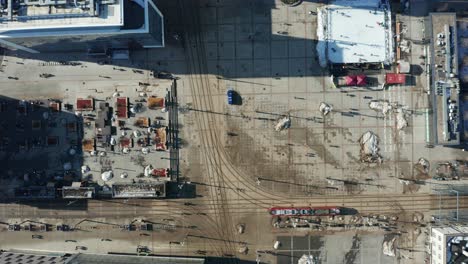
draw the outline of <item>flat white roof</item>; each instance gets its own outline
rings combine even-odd
[[[439,233],[443,235],[451,236],[456,235],[468,235],[468,226],[442,226],[438,227],[434,227],[432,228],[432,232]]]
[[[325,42],[317,46],[323,51],[319,50],[319,54],[326,57],[327,60],[333,63],[376,63],[383,62],[389,64],[393,59],[393,45],[390,8],[387,1],[374,0],[334,0],[332,4],[321,9],[319,13],[318,35],[320,41]]]
[[[19,30],[56,29],[54,28],[67,29],[65,28],[87,27],[116,26],[122,26],[124,22],[123,19],[123,0],[117,0],[115,4],[104,4],[100,5],[98,16],[92,16],[88,15],[79,8],[70,8],[62,9],[51,6],[51,13],[49,14],[47,6],[28,6],[26,11],[27,15],[23,16],[13,17],[15,20],[0,20],[0,33],[9,31],[11,32]]]

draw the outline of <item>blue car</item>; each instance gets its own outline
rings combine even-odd
[[[234,91],[230,89],[227,91],[227,94],[228,104],[231,105],[233,104]]]

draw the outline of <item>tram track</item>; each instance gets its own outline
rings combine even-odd
[[[207,218],[207,224],[214,224],[219,205],[232,214],[247,214],[251,213],[260,214],[267,214],[268,209],[271,205],[278,206],[309,206],[313,207],[324,206],[335,206],[356,209],[358,213],[362,214],[369,213],[396,213],[400,210],[410,211],[427,212],[433,210],[437,210],[439,203],[443,204],[444,209],[455,209],[457,205],[456,196],[442,196],[440,197],[432,195],[418,195],[416,196],[400,196],[392,198],[385,198],[373,196],[365,196],[353,198],[349,197],[339,198],[330,198],[318,197],[313,199],[301,201],[297,199],[286,202],[275,202],[272,200],[263,199],[262,202],[270,206],[260,207],[245,200],[239,200],[235,203],[228,203],[215,199],[204,199],[192,205],[188,206],[183,203],[170,202],[154,200],[137,200],[132,203],[109,203],[103,200],[93,200],[88,202],[87,210],[84,211],[70,204],[69,209],[57,212],[55,209],[37,209],[37,208],[19,204],[2,204],[2,218],[6,218],[15,215],[22,218],[35,217],[56,217],[56,213],[61,217],[79,217],[94,218],[116,216],[116,211],[119,212],[118,216],[122,217],[135,216],[133,217],[170,216],[185,215],[193,217]],[[459,199],[459,209],[468,208],[468,197],[461,196]]]
[[[233,236],[233,226],[229,210],[225,209],[229,202],[227,198],[223,173],[218,153],[216,153],[216,148],[212,148],[212,144],[218,142],[216,133],[217,131],[212,129],[217,117],[209,116],[198,113],[195,116],[197,120],[197,125],[201,140],[205,147],[200,153],[205,161],[205,169],[207,176],[207,181],[211,186],[209,189],[210,196],[217,203],[209,205],[213,215],[204,214],[209,221],[213,223],[216,237],[221,238],[221,242],[214,247],[223,255],[227,253],[231,255],[235,254],[237,246],[230,242]],[[195,1],[179,1],[183,15],[189,23],[185,23],[186,39],[191,41],[186,43],[187,62],[192,74],[189,77],[190,87],[192,94],[210,94],[210,82],[206,73],[208,72],[204,46],[203,37],[200,31],[200,19],[197,12],[192,12],[199,9],[193,6]],[[197,107],[205,107],[214,108],[211,96],[198,96],[194,98],[194,105]],[[220,188],[212,187],[213,186],[220,186]]]

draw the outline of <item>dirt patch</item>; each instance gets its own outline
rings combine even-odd
[[[253,181],[257,178],[262,178],[262,187],[270,187],[276,185],[289,190],[294,187],[294,180],[296,177],[297,172],[285,164],[285,166],[279,166],[276,164],[272,164],[270,155],[266,150],[266,148],[258,148],[258,150],[252,147],[253,146],[258,145],[251,136],[245,133],[232,128],[228,131],[236,131],[236,136],[232,136],[228,138],[227,147],[226,149],[228,156],[234,167],[241,168],[245,171],[245,175],[248,175]],[[282,152],[286,157],[287,153],[287,146],[278,154],[282,157]],[[272,152],[275,151],[273,147]]]
[[[345,264],[354,264],[358,255],[360,251],[361,239],[359,235],[357,234],[353,236],[352,243],[350,250],[346,253],[344,258],[345,262]]]
[[[405,184],[403,187],[403,194],[412,193],[413,193],[417,192],[420,188],[421,186],[419,184],[413,183],[408,183],[410,184]]]
[[[322,236],[310,236],[310,249],[313,250],[318,250],[322,249],[324,245],[324,241]]]
[[[360,160],[353,156],[351,152],[347,152],[345,153],[347,157],[355,163],[360,163]]]
[[[349,194],[358,194],[362,193],[364,189],[363,188],[361,184],[359,184],[359,181],[355,180],[348,180],[344,181],[344,190]]]

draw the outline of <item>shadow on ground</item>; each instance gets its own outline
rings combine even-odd
[[[315,14],[317,4],[324,1],[305,1],[300,5],[280,10],[286,10],[290,16],[294,15],[293,21],[286,20],[287,14],[279,13],[278,8],[274,0],[239,0],[223,2],[210,2],[199,0],[181,0],[179,1],[158,1],[158,6],[165,16],[166,38],[166,47],[161,49],[131,51],[131,61],[113,60],[108,57],[95,58],[87,56],[84,51],[80,52],[29,54],[17,51],[16,56],[50,62],[57,62],[61,65],[76,67],[78,71],[82,66],[79,62],[89,62],[114,65],[116,72],[123,69],[118,67],[129,67],[139,69],[171,72],[176,75],[197,74],[210,74],[226,80],[240,78],[271,78],[280,79],[284,77],[322,76],[326,71],[319,66],[316,48],[318,42],[315,35],[315,23],[310,22]],[[51,46],[59,43],[49,43],[41,45]],[[305,30],[307,38],[297,37],[304,34]],[[41,50],[40,44],[36,49]],[[74,45],[67,42],[67,46]]]
[[[60,189],[64,186],[69,186],[74,182],[81,181],[82,175],[81,171],[82,155],[81,143],[82,131],[82,119],[70,111],[66,111],[60,101],[52,99],[26,101],[0,95],[0,165],[1,169],[0,174],[0,198],[9,201],[19,201],[33,204],[44,205],[48,203],[39,199],[52,199],[61,196]],[[67,200],[61,202],[67,204]],[[55,206],[61,207],[60,203]]]

